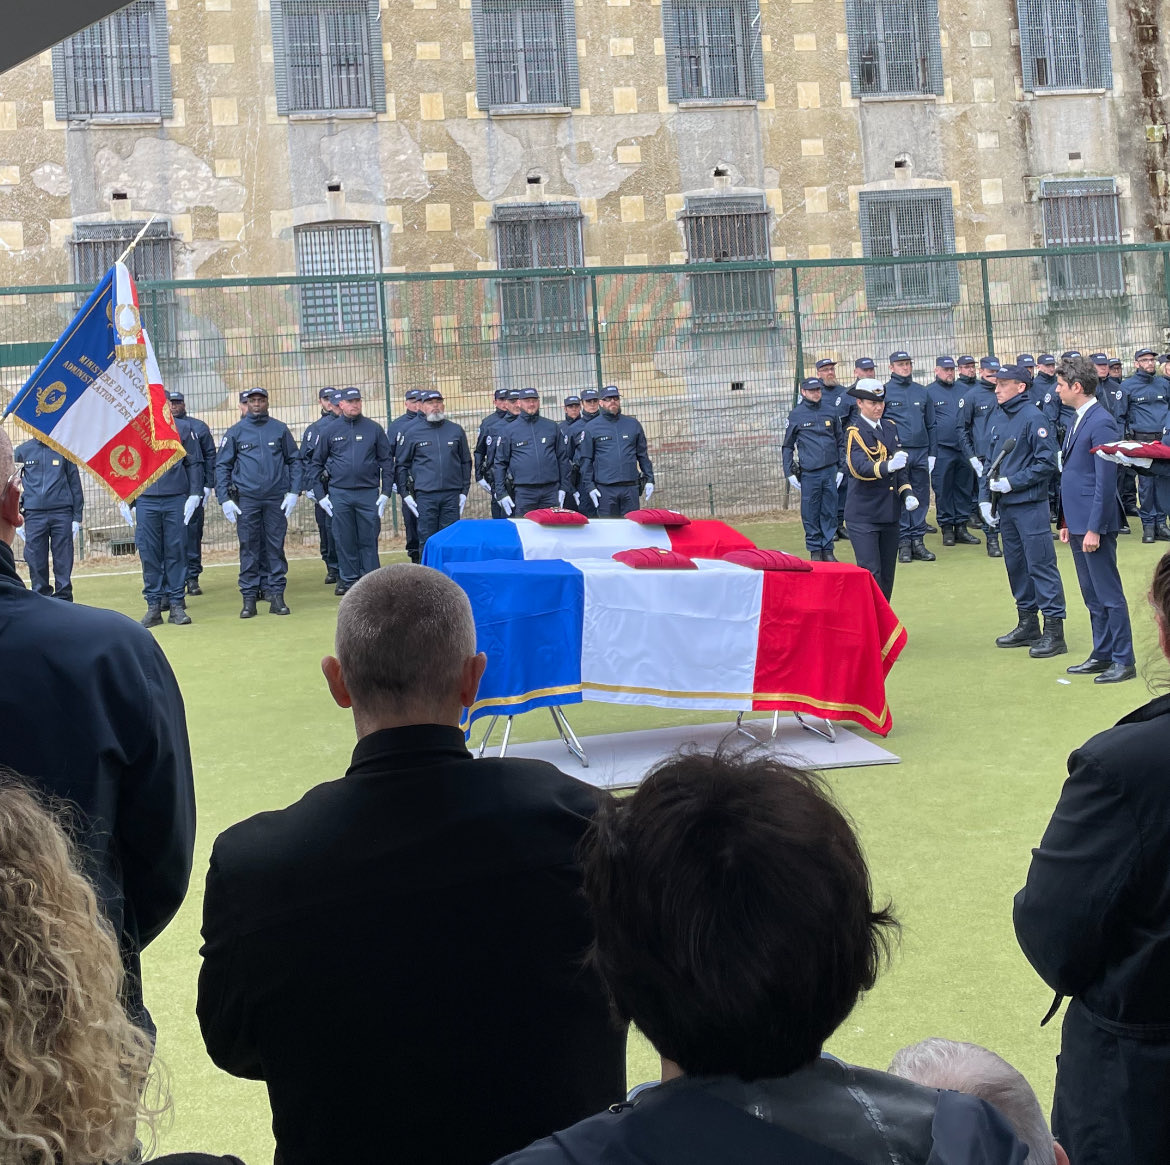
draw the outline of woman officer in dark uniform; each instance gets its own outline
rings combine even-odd
[[[847,495],[845,512],[846,526],[857,564],[871,571],[887,601],[891,597],[894,583],[902,508],[913,512],[921,503],[912,493],[907,470],[908,454],[902,450],[894,422],[884,419],[885,390],[877,379],[862,378],[847,393],[857,399],[857,415],[846,430],[846,464],[852,483]]]

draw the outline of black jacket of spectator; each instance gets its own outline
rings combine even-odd
[[[207,880],[198,1012],[207,1049],[217,1065],[238,1076],[267,1081],[280,1164],[394,1160],[417,1165],[482,1165],[624,1098],[624,1033],[613,1026],[599,982],[580,965],[591,934],[574,853],[600,794],[543,762],[510,758],[472,760],[456,727],[422,725],[378,731],[359,740],[344,778],[318,786],[289,808],[256,816],[225,831],[215,843]]]
[[[1064,1022],[1053,1112],[1053,1131],[1075,1165],[1143,1165],[1170,1160],[1170,973],[1170,783],[1167,779],[1167,758],[1170,753],[1170,696],[1161,696],[1123,719],[1118,725],[1092,738],[1068,758],[1069,775],[1038,849],[1034,850],[1026,885],[1015,898],[1015,929],[1022,950],[1043,980],[1059,995],[1072,996]]]
[[[189,882],[195,834],[195,806],[190,755],[182,697],[170,665],[151,634],[120,613],[60,602],[28,591],[17,574],[11,547],[0,541],[0,762],[28,779],[36,787],[77,807],[77,839],[83,864],[119,940],[127,976],[127,1007],[134,1021],[151,1026],[142,1001],[138,954],[162,931],[181,905]]]

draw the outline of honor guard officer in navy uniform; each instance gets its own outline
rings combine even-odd
[[[162,608],[165,600],[169,608],[168,622],[184,626],[192,621],[185,608],[187,568],[187,537],[185,527],[203,500],[204,475],[201,449],[184,422],[179,430],[184,446],[184,456],[139,495],[132,508],[119,502],[119,510],[127,524],[136,530],[135,539],[142,570],[147,611],[141,620],[142,626],[153,627],[162,623]]]
[[[491,498],[491,518],[502,519],[506,515],[493,496],[493,479],[491,473],[491,460],[494,455],[497,444],[495,437],[496,432],[511,416],[506,406],[508,390],[497,387],[493,395],[494,411],[481,421],[473,451],[473,475],[476,482]]]
[[[907,471],[909,456],[900,446],[896,424],[883,417],[885,402],[885,387],[874,378],[862,378],[847,392],[858,402],[857,411],[846,429],[846,466],[852,480],[846,504],[846,522],[857,565],[870,570],[887,601],[892,595],[898,556],[902,511],[918,509],[919,502],[912,492]]]
[[[508,516],[524,517],[530,510],[563,506],[569,485],[570,463],[566,439],[556,423],[540,415],[540,403],[538,390],[530,387],[521,390],[520,403],[521,412],[516,421],[504,430],[492,462],[496,501]],[[513,481],[514,501],[508,495],[504,484],[509,477]]]
[[[586,428],[601,418],[600,391],[594,387],[581,391],[582,408],[580,416],[569,432],[569,451],[571,464],[570,479],[574,484],[574,500],[579,511],[587,517],[595,519],[598,515],[596,507],[581,484],[580,456]]]
[[[579,503],[575,495],[579,495],[579,467],[572,462],[573,441],[572,436],[580,419],[582,401],[578,394],[570,394],[563,399],[564,418],[558,425],[565,442],[566,453],[569,463],[569,486],[564,504],[567,509],[579,511]]]
[[[203,461],[203,499],[187,526],[187,594],[197,596],[202,594],[199,579],[203,569],[202,560],[202,542],[204,531],[206,504],[214,489],[215,477],[216,446],[209,427],[203,420],[187,415],[184,394],[178,391],[172,391],[167,394],[176,422],[183,422],[199,445]]]
[[[979,539],[969,532],[967,525],[974,502],[971,486],[973,480],[972,471],[963,452],[959,434],[961,389],[956,383],[956,361],[947,354],[936,357],[935,378],[928,387],[933,407],[935,423],[936,459],[932,475],[932,482],[943,545],[979,544]]]
[[[466,434],[461,426],[446,417],[442,392],[431,390],[422,393],[421,412],[425,419],[399,435],[399,442],[395,452],[395,468],[398,488],[404,507],[413,511],[418,520],[420,551],[424,551],[427,539],[461,518],[471,484],[472,462]]]
[[[925,386],[912,378],[913,363],[910,354],[904,350],[895,350],[889,357],[890,376],[885,385],[885,416],[897,426],[900,445],[910,458],[907,468],[912,492],[920,504],[916,509],[902,513],[902,534],[899,546],[899,562],[934,561],[936,556],[925,547],[926,515],[930,491],[930,475],[936,464],[936,446],[934,408],[931,395]]]
[[[21,484],[23,527],[17,527],[17,533],[24,541],[24,559],[29,569],[31,589],[39,594],[73,601],[71,575],[74,558],[73,539],[81,530],[84,502],[78,468],[73,462],[34,438],[23,443],[14,450],[15,463],[21,468]],[[50,552],[52,556],[52,583],[49,570]]]
[[[413,426],[424,423],[424,417],[421,411],[421,400],[426,390],[411,389],[405,393],[405,408],[403,413],[392,421],[387,430],[392,458],[397,448],[399,435],[408,433]],[[402,512],[405,540],[405,550],[411,563],[420,564],[421,558],[417,516],[408,508],[403,505]],[[392,468],[391,482],[397,480]],[[394,492],[398,491],[395,484]]]
[[[339,404],[341,415],[323,434],[313,455],[311,475],[319,479],[324,471],[328,478],[328,493],[320,496],[322,506],[332,518],[332,529],[337,550],[339,580],[334,593],[342,596],[360,577],[379,568],[378,543],[381,518],[393,487],[393,455],[386,431],[376,422],[362,415],[362,397],[360,389],[348,386],[341,393]]]
[[[823,405],[823,381],[815,377],[805,379],[800,385],[801,400],[790,410],[782,446],[782,462],[784,474],[794,489],[800,492],[800,507],[807,551],[813,561],[836,561],[833,548],[837,519],[837,496],[845,465],[844,435],[839,419]]]
[[[977,492],[987,465],[987,454],[993,413],[998,406],[995,375],[1001,363],[993,356],[985,356],[979,361],[980,375],[973,387],[965,391],[960,401],[960,417],[959,432],[963,452],[975,474]],[[988,529],[985,523],[987,554],[991,557],[1002,557],[998,528]]]
[[[270,415],[267,389],[255,386],[248,391],[249,414],[227,430],[220,443],[216,468],[216,492],[226,519],[236,525],[240,551],[239,587],[243,601],[240,618],[254,618],[262,582],[266,587],[271,613],[282,616],[291,613],[283,598],[287,579],[287,562],[284,551],[288,520],[298,501],[302,486],[303,465],[298,445],[286,425]]]
[[[619,389],[611,384],[601,392],[601,415],[585,427],[580,447],[581,491],[596,505],[598,517],[620,517],[639,508],[639,475],[645,480],[645,500],[649,501],[655,489],[652,463],[648,455],[646,438],[641,424],[633,416],[621,414]]]
[[[1028,646],[1031,657],[1046,658],[1067,652],[1063,629],[1066,613],[1064,592],[1049,525],[1048,500],[1050,479],[1057,473],[1058,444],[1048,420],[1028,397],[1020,369],[1013,365],[1003,365],[996,371],[998,407],[992,419],[987,450],[988,460],[980,482],[980,505],[986,525],[1001,528],[1005,566],[1019,615],[1016,628],[995,640],[998,646],[1006,648]],[[1045,615],[1042,633],[1037,613]]]
[[[317,490],[314,483],[305,474],[304,492],[314,503],[314,514],[319,536],[319,551],[326,568],[325,584],[335,585],[337,581],[337,566],[336,551],[333,541],[330,517],[317,501]],[[299,453],[303,468],[309,465],[321,433],[338,414],[337,404],[334,399],[335,391],[332,387],[324,387],[319,390],[318,397],[321,415],[304,429]]]
[[[1122,383],[1122,407],[1119,422],[1127,439],[1148,442],[1160,442],[1170,420],[1170,384],[1156,372],[1156,352],[1149,348],[1140,348],[1135,353],[1135,372]],[[1139,489],[1139,509],[1144,544],[1159,540],[1170,541],[1170,531],[1166,526],[1166,514],[1159,509],[1153,478],[1145,477]]]

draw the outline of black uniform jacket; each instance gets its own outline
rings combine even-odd
[[[847,426],[845,434],[846,450],[846,466],[851,478],[845,509],[846,523],[859,531],[899,522],[904,503],[903,495],[910,490],[909,475],[906,468],[891,472],[888,465],[889,459],[901,449],[896,424],[883,417],[876,429],[864,418],[858,417]]]
[[[267,1081],[279,1162],[288,1165],[395,1159],[417,1165],[482,1165],[624,1098],[624,1032],[613,1026],[599,982],[581,964],[591,936],[574,851],[602,795],[540,760],[472,759],[455,727],[421,725],[378,731],[358,741],[345,777],[316,787],[291,807],[246,819],[216,839],[207,881],[198,1013],[211,1059],[232,1074]]]
[[[195,834],[195,807],[191,762],[182,697],[166,657],[150,633],[122,614],[53,599],[27,591],[16,573],[11,549],[0,541],[0,761],[51,795],[77,806],[76,835],[85,866],[120,943],[128,973],[138,979],[138,952],[162,931],[183,902],[190,875]],[[140,989],[132,984],[127,1002],[134,1019],[143,1023]]]

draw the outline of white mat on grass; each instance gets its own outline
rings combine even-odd
[[[568,774],[602,789],[634,788],[652,765],[684,745],[712,751],[729,735],[748,746],[748,739],[734,732],[734,722],[665,728],[581,737],[581,743],[589,759],[589,767],[583,767],[575,756],[570,754],[560,739],[509,745],[508,755],[549,761]],[[769,739],[772,716],[744,719],[744,724],[769,751],[799,767],[821,770],[898,763],[901,758],[863,737],[837,725],[835,742],[830,742],[802,727],[793,716],[781,716],[776,737]],[[487,753],[498,756],[499,728]]]

